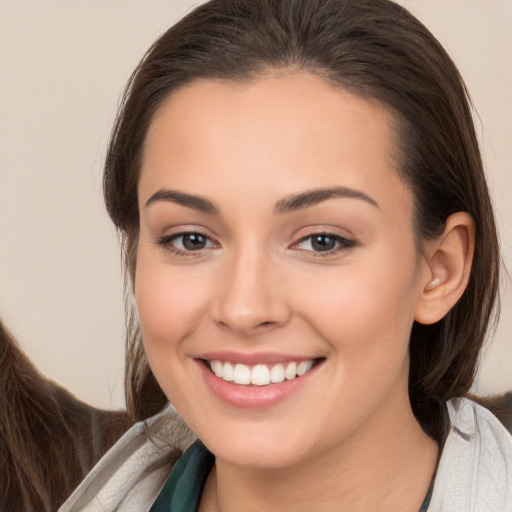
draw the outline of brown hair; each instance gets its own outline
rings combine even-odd
[[[470,212],[476,224],[476,244],[472,272],[464,295],[445,318],[433,325],[414,324],[410,341],[411,362],[409,390],[413,410],[426,432],[437,439],[441,438],[447,425],[445,401],[467,393],[473,381],[478,356],[497,300],[500,259],[494,218],[472,119],[472,113],[465,85],[453,62],[432,34],[405,9],[388,0],[212,0],[196,9],[162,35],[149,50],[130,79],[114,129],[106,161],[104,180],[105,199],[109,214],[123,236],[126,267],[133,283],[138,230],[137,185],[147,129],[156,110],[173,91],[199,78],[241,81],[253,79],[271,69],[287,68],[315,73],[357,95],[380,102],[391,111],[396,122],[398,154],[397,170],[415,195],[415,225],[419,243],[442,233],[447,217],[457,211]],[[155,380],[143,352],[136,318],[130,310],[127,341],[126,390],[129,410],[137,420],[156,412],[166,401]]]
[[[128,416],[125,412],[105,411],[95,409],[79,401],[64,389],[40,375],[0,320],[0,510],[14,512],[48,512],[57,510],[63,502],[107,449],[113,444],[130,425]]]

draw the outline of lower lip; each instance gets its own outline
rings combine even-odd
[[[265,386],[247,385],[241,385],[225,381],[221,378],[217,377],[206,365],[203,360],[196,360],[200,368],[205,381],[211,392],[222,401],[227,404],[238,408],[253,409],[262,409],[271,407],[285,400],[298,391],[305,385],[316,372],[322,364],[315,364],[312,369],[305,374],[290,380],[286,380],[280,383],[273,383]]]

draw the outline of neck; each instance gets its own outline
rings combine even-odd
[[[218,459],[205,487],[199,512],[233,512],[237,511],[258,512],[272,510],[300,512],[313,510],[324,512],[338,511],[365,512],[376,509],[382,512],[418,512],[427,493],[437,463],[438,449],[437,443],[425,434],[416,420],[407,401],[407,410],[397,412],[396,408],[382,409],[366,424],[365,428],[322,453],[289,467],[276,469],[239,467]],[[391,416],[389,410],[395,410]]]

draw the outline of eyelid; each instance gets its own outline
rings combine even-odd
[[[342,235],[326,229],[312,229],[309,233],[303,235],[296,241],[291,244],[290,248],[293,250],[302,251],[303,253],[307,253],[313,257],[324,257],[336,255],[357,245],[357,241],[351,237]],[[316,236],[325,236],[334,240],[337,244],[335,248],[322,251],[316,251],[312,249],[311,250],[298,247],[298,245]]]
[[[162,248],[169,253],[183,257],[200,257],[207,251],[220,246],[214,237],[208,234],[202,229],[198,227],[192,227],[182,228],[175,232],[166,234],[157,238],[154,243]],[[173,241],[187,235],[193,235],[191,234],[199,235],[205,238],[209,244],[206,247],[195,250],[189,250],[177,247],[172,244]]]
[[[334,256],[358,244],[352,235],[336,233],[334,229],[324,228],[317,226],[311,226],[302,230],[302,236],[295,237],[295,241],[290,244],[289,248],[293,250],[302,252],[312,257],[321,257]],[[174,232],[168,233],[157,238],[154,243],[170,253],[178,256],[187,257],[199,257],[204,256],[207,251],[220,247],[220,245],[216,238],[210,234],[208,230],[198,226],[181,226]],[[337,243],[333,249],[320,250],[308,249],[299,247],[299,245],[316,236],[322,236],[329,237]],[[207,242],[206,246],[195,250],[178,247],[172,243],[181,237],[196,234],[205,238]]]

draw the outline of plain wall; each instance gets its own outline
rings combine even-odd
[[[103,208],[101,188],[102,162],[119,95],[131,71],[148,46],[162,31],[198,3],[188,0],[109,0],[66,1],[62,0],[0,0],[0,315],[42,372],[90,403],[102,407],[123,406],[123,310],[119,252],[116,236]],[[498,216],[505,263],[512,269],[512,64],[512,2],[508,0],[402,0],[403,4],[419,17],[441,41],[459,67],[467,83],[478,113],[477,124]],[[477,388],[482,393],[502,392],[512,388],[512,295],[510,290],[504,292],[502,321],[491,346],[486,350]]]

